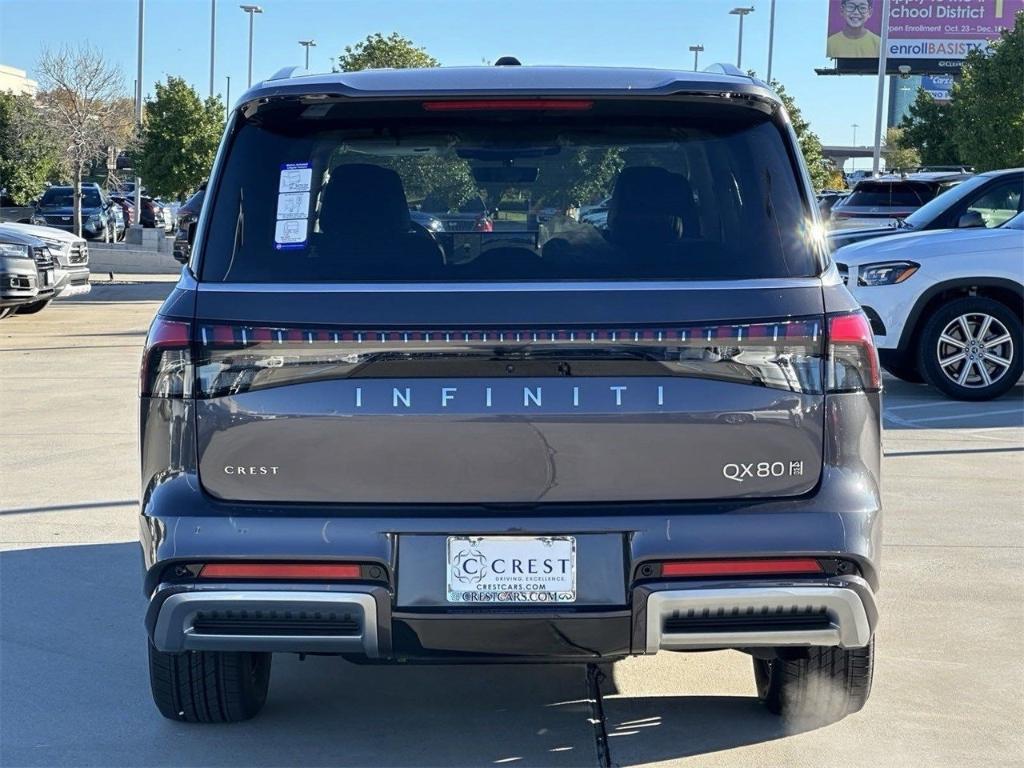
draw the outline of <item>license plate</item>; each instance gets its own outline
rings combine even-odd
[[[447,601],[453,603],[531,604],[570,603],[576,601],[576,538],[571,536],[541,537],[454,537],[447,538]]]

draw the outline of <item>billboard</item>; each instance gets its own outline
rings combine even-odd
[[[997,38],[1001,30],[1013,26],[1015,14],[1024,11],[1024,0],[890,0],[889,37],[887,47],[887,70],[895,75],[901,66],[909,66],[914,74],[939,74],[959,71],[966,53],[976,48],[987,48],[990,41]],[[829,0],[829,10],[826,55],[836,60],[837,69],[842,72],[859,73],[877,72],[881,44],[882,0]]]

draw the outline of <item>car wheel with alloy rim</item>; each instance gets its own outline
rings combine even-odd
[[[924,325],[918,352],[918,367],[928,382],[952,398],[964,400],[988,400],[1004,394],[1015,384],[1022,374],[1022,328],[1020,319],[1005,305],[992,299],[980,297],[966,297],[951,302],[933,314]]]

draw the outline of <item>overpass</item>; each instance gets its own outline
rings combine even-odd
[[[823,145],[822,150],[824,157],[832,161],[837,168],[842,170],[847,160],[854,158],[873,158],[873,154],[874,150],[873,146],[831,145]],[[887,153],[887,149],[883,145],[882,150],[883,158]]]

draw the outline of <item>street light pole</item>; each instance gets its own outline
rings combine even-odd
[[[776,0],[771,0],[768,49],[767,77],[766,79],[769,85],[772,81],[773,49],[774,39]]]
[[[302,40],[298,41],[300,45],[304,47],[305,51],[305,69],[308,73],[309,69],[309,57],[310,53],[309,49],[312,47],[316,47],[317,44],[315,40],[312,39],[308,40]]]
[[[230,114],[231,104],[230,100],[231,84],[231,78],[229,74],[226,78],[226,88],[225,111],[225,120],[227,120]]]
[[[738,42],[737,55],[737,68],[741,68],[744,18],[746,15],[754,11],[754,6],[749,7],[738,7],[731,10],[728,14],[739,16]]]
[[[259,5],[250,5],[246,4],[239,7],[248,14],[249,18],[248,58],[248,74],[247,87],[251,87],[252,79],[253,47],[253,23],[255,14],[260,14],[264,11]]]
[[[210,60],[209,83],[209,95],[212,99],[214,93],[215,53],[215,38],[216,16],[216,0],[211,0],[211,20],[210,43]]]
[[[890,17],[890,0],[883,0],[881,18],[881,38],[879,59],[876,109],[872,174],[877,176],[880,169],[882,133],[882,117],[887,59],[888,38]]]
[[[698,71],[698,58],[700,53],[704,51],[704,46],[700,44],[689,46],[689,50],[694,53],[694,71]]]
[[[143,68],[145,0],[139,0],[138,7],[137,67],[135,115],[136,126],[141,131],[142,122],[143,94]],[[133,226],[139,227],[141,232],[141,178],[136,167],[136,174],[134,180],[134,219]]]
[[[856,147],[857,128],[859,128],[859,124],[855,123],[851,125],[853,131],[853,135],[852,146]],[[851,170],[856,170],[856,156],[851,159]]]

